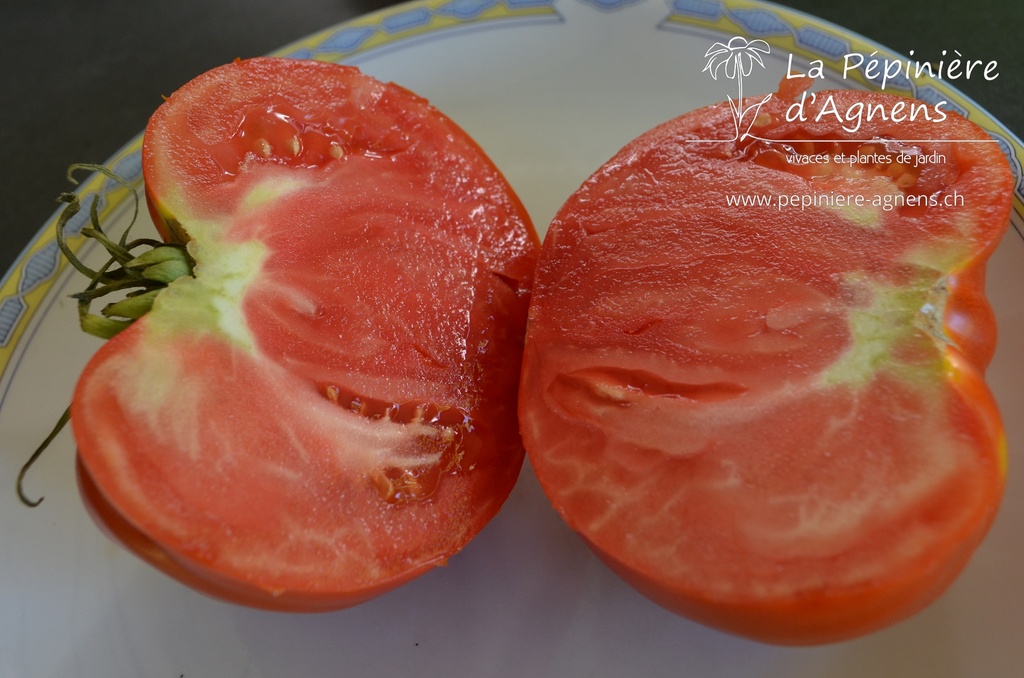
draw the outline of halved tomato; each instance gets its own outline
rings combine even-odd
[[[999,413],[982,377],[996,341],[994,319],[983,295],[984,265],[1008,225],[1012,177],[998,147],[977,126],[940,108],[907,120],[908,100],[885,94],[839,91],[807,96],[803,122],[791,110],[799,90],[773,96],[739,126],[726,103],[701,109],[666,123],[629,144],[582,185],[558,213],[544,241],[528,323],[520,406],[523,439],[540,483],[561,515],[614,570],[655,601],[706,624],[760,640],[781,643],[818,643],[856,636],[904,618],[934,599],[960,571],[994,519],[1004,479],[1004,443]],[[847,111],[875,111],[854,133]]]
[[[466,544],[497,512],[517,479],[523,458],[516,417],[519,360],[538,241],[522,205],[493,163],[463,131],[423,99],[396,85],[378,82],[354,68],[310,61],[263,58],[235,62],[208,72],[176,91],[154,114],[144,136],[143,161],[147,199],[158,228],[168,239],[187,242],[196,275],[177,279],[158,295],[150,312],[102,347],[83,372],[74,394],[72,414],[83,494],[98,520],[141,556],[188,584],[224,599],[272,609],[313,610],[351,606],[443,563]]]

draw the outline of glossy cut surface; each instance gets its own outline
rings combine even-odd
[[[470,137],[423,99],[396,85],[380,83],[350,66],[261,57],[229,64],[202,75],[175,92],[151,118],[142,150],[147,197],[157,227],[166,238],[185,241],[196,262],[195,277],[178,280],[159,296],[150,314],[102,347],[86,368],[75,391],[72,420],[79,449],[79,483],[96,519],[146,560],[188,584],[216,596],[252,606],[291,610],[326,610],[360,602],[435,567],[460,550],[497,512],[516,481],[523,458],[515,411],[523,331],[538,243],[526,212],[502,175]]]
[[[856,105],[892,108],[903,100],[890,95],[849,91],[819,93],[804,122],[785,120],[800,91],[781,91],[759,109],[750,135],[737,142],[731,109],[724,103],[685,114],[637,138],[589,178],[558,212],[544,241],[528,328],[520,406],[523,439],[541,485],[559,513],[613,569],[646,595],[670,609],[717,628],[772,643],[811,644],[855,637],[907,617],[937,597],[961,570],[993,519],[1006,475],[1001,418],[982,376],[995,346],[995,325],[983,291],[985,263],[1009,223],[1011,175],[998,147],[972,124],[948,112],[946,121],[869,122],[854,135],[819,110],[830,94],[839,112]],[[744,204],[742,196],[768,196]],[[942,161],[918,162],[933,153]]]

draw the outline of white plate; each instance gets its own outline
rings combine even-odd
[[[99,343],[78,333],[68,270],[59,267],[50,223],[4,280],[0,294],[0,474],[7,486],[0,496],[0,677],[51,676],[449,676],[920,676],[1011,677],[1024,665],[1024,588],[1019,571],[1024,558],[1024,472],[1018,446],[1024,438],[1024,421],[1012,414],[1024,404],[1024,363],[1015,353],[1024,340],[1021,162],[1021,143],[957,91],[931,80],[905,83],[901,91],[934,101],[944,99],[992,132],[1012,162],[1017,178],[1014,224],[991,263],[989,293],[1000,324],[1001,342],[989,379],[1006,416],[1010,451],[1010,478],[1000,517],[964,574],[938,602],[906,623],[856,641],[812,649],[773,648],[708,630],[664,611],[635,593],[599,564],[550,509],[528,467],[501,515],[450,564],[392,593],[351,610],[319,615],[290,615],[256,611],[217,602],[182,587],[109,542],[87,518],[74,485],[72,437],[64,433],[28,477],[28,492],[47,496],[33,511],[20,505],[12,488],[20,465],[66,406],[76,376]],[[831,86],[870,87],[862,78],[841,78],[841,55],[885,49],[800,13],[747,1],[677,0],[673,6],[657,0],[456,0],[407,4],[327,30],[279,52],[354,63],[378,78],[393,80],[429,98],[475,137],[505,172],[541,228],[578,184],[627,141],[662,120],[734,94],[732,82],[702,73],[705,52],[715,42],[737,35],[768,40],[773,52],[743,83],[748,94],[774,91],[792,53],[798,66],[821,58]],[[83,194],[101,196],[106,223],[123,225],[129,208],[126,195],[96,177],[83,186]],[[119,174],[139,181],[138,137],[108,162]]]

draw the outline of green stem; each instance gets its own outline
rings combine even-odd
[[[67,424],[70,419],[70,407],[68,407],[61,416],[51,432],[34,452],[21,468],[17,480],[17,491],[19,498],[26,506],[33,507],[37,506],[43,501],[44,497],[40,497],[34,500],[28,498],[24,491],[24,479],[27,473],[45,450]]]
[[[132,185],[103,166],[88,164],[76,164],[69,167],[67,179],[77,185],[73,175],[76,170],[86,170],[103,174],[131,192],[134,202],[134,210],[131,220],[118,241],[109,238],[100,225],[98,199],[94,197],[89,212],[91,226],[81,229],[81,236],[100,242],[110,257],[100,269],[94,270],[79,260],[67,242],[66,228],[71,219],[80,212],[81,204],[77,193],[62,193],[57,200],[68,203],[56,221],[56,239],[59,249],[70,264],[90,280],[82,292],[71,295],[77,302],[81,328],[87,333],[107,340],[125,329],[146,313],[161,290],[178,278],[192,275],[195,263],[183,245],[144,238],[129,241],[128,236],[138,217],[140,204],[138,193]],[[24,505],[31,507],[38,506],[44,498],[32,500],[24,493],[24,480],[28,471],[70,420],[69,406],[51,432],[21,468],[17,481],[17,494]],[[100,316],[89,311],[92,302],[113,292],[126,292],[125,298],[105,306]],[[140,247],[149,247],[147,251],[137,255],[131,251]]]

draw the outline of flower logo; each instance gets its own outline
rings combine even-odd
[[[725,78],[736,79],[738,84],[738,95],[735,101],[729,96],[730,107],[732,111],[736,128],[736,140],[741,140],[747,136],[760,108],[772,95],[768,94],[761,101],[743,109],[743,78],[752,74],[755,62],[761,69],[765,67],[761,54],[770,54],[770,45],[761,39],[749,40],[740,36],[734,36],[725,44],[716,41],[705,53],[706,65],[702,72],[709,72],[716,81],[720,71],[724,71]],[[753,110],[753,114],[744,131],[740,131],[743,120]]]

